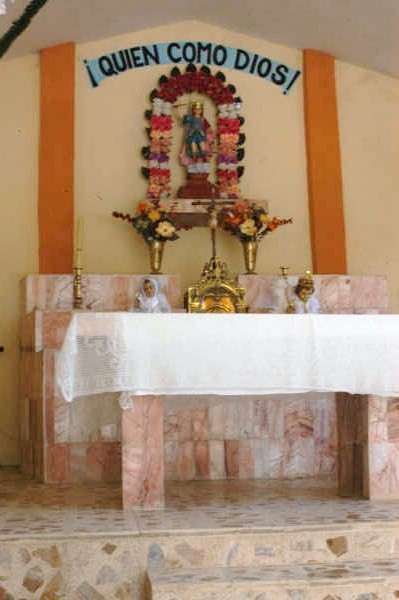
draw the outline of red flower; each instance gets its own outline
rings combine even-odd
[[[235,133],[239,133],[240,123],[239,119],[233,119],[224,117],[217,119],[217,128],[219,135],[224,134]]]
[[[163,131],[170,130],[172,127],[172,118],[171,116],[163,115],[158,116],[156,115],[152,115],[150,120],[151,126],[153,129]]]

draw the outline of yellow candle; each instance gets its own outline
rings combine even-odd
[[[84,220],[83,222],[83,217],[79,217],[77,227],[77,231],[76,246],[77,250],[82,250],[83,246],[83,226]]]
[[[75,254],[75,268],[82,268],[82,258],[83,236],[83,217],[79,217],[77,225],[76,241]]]

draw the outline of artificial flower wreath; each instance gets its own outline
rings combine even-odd
[[[245,140],[245,135],[239,131],[244,119],[238,113],[241,100],[234,96],[236,90],[233,85],[225,84],[225,76],[220,72],[213,75],[208,67],[202,66],[198,71],[194,64],[189,64],[184,74],[177,67],[173,67],[170,78],[164,75],[159,79],[159,87],[151,92],[152,109],[145,112],[150,124],[148,130],[150,144],[142,149],[142,154],[149,162],[149,167],[144,167],[142,171],[149,181],[147,193],[147,197],[150,201],[162,200],[169,196],[171,174],[169,164],[169,157],[171,146],[171,138],[173,125],[172,106],[181,94],[196,92],[205,94],[213,100],[218,107],[217,126],[218,149],[217,164],[217,180],[221,198],[238,199],[240,195],[239,186],[239,180],[245,168],[237,164],[244,158],[244,150],[242,146]]]

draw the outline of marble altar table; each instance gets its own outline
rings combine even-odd
[[[393,458],[398,449],[386,436],[387,397],[399,396],[399,315],[192,315],[180,314],[158,315],[138,315],[118,313],[76,313],[73,317],[57,362],[58,381],[65,398],[70,401],[76,396],[113,390],[121,392],[122,420],[122,480],[124,505],[156,507],[163,504],[164,473],[163,468],[163,394],[194,394],[241,395],[302,392],[313,390],[338,392],[338,428],[341,434],[339,475],[341,491],[347,494],[357,493],[370,497],[393,497],[399,493]],[[380,468],[385,462],[389,463],[391,472]]]
[[[335,481],[338,474],[342,493],[377,494],[379,498],[398,493],[399,477],[399,399],[328,392],[306,393],[233,396],[164,396],[164,472],[166,481],[183,481],[217,479],[287,479],[328,477]],[[21,280],[21,354],[20,423],[21,467],[24,474],[45,483],[121,482],[121,413],[117,391],[80,397],[69,403],[64,400],[55,381],[55,360],[62,346],[73,312],[73,279],[71,275],[48,275],[32,274]],[[387,282],[383,276],[314,275],[315,286],[324,313],[351,314],[386,314],[388,310]],[[144,275],[88,275],[84,275],[84,293],[83,312],[124,312],[131,306]],[[278,275],[240,275],[252,313],[262,313],[266,309],[276,309],[273,291]],[[157,279],[165,291],[173,308],[182,311],[182,291],[178,275],[159,275]],[[372,461],[375,480],[369,483],[366,468]],[[291,275],[288,282],[293,283],[297,277]],[[359,478],[359,465],[364,476]]]

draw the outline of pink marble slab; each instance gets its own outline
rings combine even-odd
[[[209,443],[209,475],[210,479],[225,479],[225,455],[224,442],[221,440],[210,440]]]
[[[195,473],[197,478],[201,478],[207,479],[209,476],[210,465],[209,448],[209,442],[200,440],[195,442],[194,443],[194,459]]]
[[[179,412],[178,417],[178,439],[181,444],[187,441],[191,441],[193,438],[192,412],[189,410],[184,410]]]
[[[245,440],[240,439],[239,442],[239,479],[253,479],[255,475],[254,462],[254,457],[253,444],[252,440]]]
[[[141,286],[145,275],[100,275],[83,274],[83,308],[87,310],[102,311],[127,310],[133,306],[135,294]],[[73,275],[65,275],[29,275],[21,281],[22,304],[23,312],[28,314],[35,310],[70,311],[73,307]],[[182,293],[179,275],[155,275],[155,277],[166,294],[173,308],[182,308]]]
[[[45,437],[46,443],[52,446],[55,442],[55,430],[54,426],[55,422],[54,396],[55,380],[55,359],[53,351],[48,351],[44,353],[44,372],[43,376],[44,382],[44,401]]]
[[[385,277],[381,276],[361,276],[355,277],[349,277],[350,283],[350,295],[351,299],[350,304],[353,306],[358,306],[371,309],[375,308],[388,309],[388,298],[387,281]]]
[[[174,413],[166,413],[164,416],[164,436],[165,442],[176,441],[176,443],[179,438],[179,418],[178,414]]]
[[[309,435],[303,436],[298,431],[299,435],[294,437],[292,435],[287,439],[285,440],[283,464],[284,464],[283,473],[284,478],[292,479],[300,477],[312,476],[316,476],[315,451],[315,446],[313,437]]]
[[[122,481],[123,507],[133,506],[153,508],[164,505],[164,475],[163,452],[161,452],[159,447],[155,448],[139,446],[135,446],[124,444],[122,450]]]
[[[350,278],[346,276],[328,275],[323,276],[319,276],[315,278],[316,287],[319,299],[325,312],[335,312],[344,309],[350,310],[353,305],[352,300],[360,306],[361,304],[360,298],[351,297]],[[360,282],[359,292],[361,289],[365,282]]]
[[[165,480],[175,481],[180,479],[179,464],[179,443],[176,441],[171,441],[165,440],[164,447],[164,458]]]
[[[178,479],[183,480],[189,481],[195,478],[194,444],[192,441],[185,441],[179,444],[178,471]]]
[[[387,405],[387,439],[391,442],[399,442],[399,398],[389,398]]]
[[[239,436],[240,424],[240,413],[241,409],[240,402],[241,399],[237,398],[232,398],[224,401],[224,410],[223,414],[224,418],[223,437],[226,440],[238,440]]]
[[[238,440],[225,440],[224,443],[225,467],[226,473],[226,477],[231,478],[237,478],[239,475],[239,444]]]
[[[388,400],[389,399],[370,395],[368,399],[368,417],[367,438],[368,444],[388,442]]]
[[[142,396],[144,397],[134,396],[133,399],[133,408],[130,410],[123,411],[122,428],[122,436],[124,444],[139,446],[140,445],[146,445],[150,447],[163,447],[163,399],[158,396]]]
[[[155,396],[136,397],[132,395],[133,409],[122,410],[122,480],[123,506],[136,506],[153,507],[163,505],[164,497],[164,451],[163,428],[163,398]]]
[[[192,419],[192,434],[194,440],[206,440],[208,437],[208,408],[199,408],[193,410]]]
[[[223,439],[225,427],[225,408],[223,402],[217,402],[209,407],[208,416],[208,422],[210,439]]]
[[[284,472],[285,462],[285,454],[284,439],[278,439],[272,438],[266,441],[264,448],[263,464],[264,468],[264,478],[281,479],[286,473]]]
[[[50,483],[62,483],[68,481],[69,467],[69,462],[70,450],[68,444],[57,444],[48,447],[46,454],[46,465],[47,481]]]
[[[390,445],[387,441],[380,443],[374,443],[368,448],[369,472],[368,488],[365,493],[366,497],[373,499],[379,499],[388,498],[392,492],[392,488],[391,479],[393,474],[391,470],[389,462],[390,454]]]
[[[330,275],[313,275],[315,290],[321,304],[322,311],[327,313],[342,312],[352,313],[361,312],[378,312],[387,313],[388,307],[387,278],[380,276]],[[278,306],[274,288],[280,277],[273,275],[239,275],[239,282],[246,290],[246,300],[252,312],[256,312],[268,309],[282,311]],[[294,287],[300,275],[290,275],[288,279],[290,285]]]
[[[88,477],[88,472],[87,448],[86,444],[74,444],[70,445],[69,464],[69,480],[72,482],[82,482],[87,481]]]

